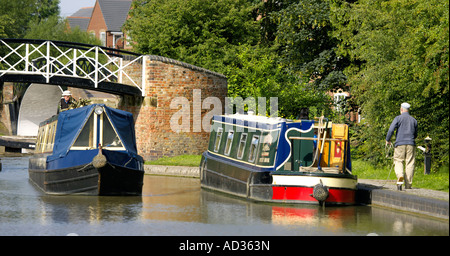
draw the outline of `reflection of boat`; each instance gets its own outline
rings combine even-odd
[[[97,224],[103,220],[131,220],[141,218],[142,202],[142,196],[95,196],[73,195],[67,195],[65,196],[43,196],[39,197],[45,205],[42,209],[41,219],[47,223],[52,223],[53,222],[71,224],[81,221],[91,224]]]
[[[304,205],[301,207],[278,206],[272,205],[272,224],[292,226],[297,225],[307,225],[305,226],[319,225],[332,230],[341,229],[346,226],[345,222],[353,222],[358,214],[364,214],[364,216],[370,215],[370,208],[366,207],[328,207],[324,208],[316,206],[307,207]]]
[[[29,164],[29,179],[45,192],[51,194],[81,194],[104,195],[140,195],[142,191],[143,179],[143,159],[137,153],[133,118],[131,113],[107,107],[103,104],[93,104],[85,107],[64,111],[40,124],[34,156],[30,157]]]
[[[202,187],[260,201],[289,203],[344,204],[354,204],[357,180],[356,176],[351,174],[351,166],[350,151],[348,141],[348,126],[344,124],[333,124],[323,117],[317,120],[306,120],[290,121],[278,118],[269,118],[260,116],[235,114],[235,115],[214,116],[212,126],[208,150],[204,152],[200,166],[200,175]]]

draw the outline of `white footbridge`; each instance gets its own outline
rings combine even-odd
[[[19,39],[0,39],[0,81],[15,82],[22,82],[68,86],[101,91],[121,95],[139,95],[144,96],[145,88],[145,63],[147,56],[127,51],[79,43],[43,40]]]

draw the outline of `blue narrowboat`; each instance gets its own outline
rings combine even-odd
[[[291,120],[252,115],[233,114],[213,116],[208,149],[203,153],[200,165],[200,174],[201,184],[203,188],[222,192],[258,201],[288,203],[296,203],[348,205],[355,204],[357,177],[351,173],[351,165],[350,150],[348,138],[348,126],[344,124],[335,124],[323,117],[312,120]]]
[[[103,104],[94,104],[83,107],[64,111],[40,123],[34,155],[29,158],[29,180],[46,193],[59,195],[74,194],[99,195],[140,195],[142,191],[144,170],[143,169],[143,158],[137,154],[133,117],[131,113],[109,107]]]

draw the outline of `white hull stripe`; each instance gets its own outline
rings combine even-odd
[[[273,179],[273,185],[296,186],[312,187],[319,183],[321,179],[323,185],[332,188],[337,188],[356,189],[357,180],[349,178],[337,178],[329,177],[305,176],[283,175],[272,175]]]

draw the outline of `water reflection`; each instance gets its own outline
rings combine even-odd
[[[201,219],[201,199],[200,201],[201,191],[200,184],[198,179],[174,177],[154,176],[146,175],[144,178],[144,183],[142,201],[143,201],[142,218],[146,219],[157,220],[184,221],[197,221]]]
[[[72,196],[54,196],[46,195],[35,187],[28,181],[27,158],[2,158],[3,168],[0,174],[0,235],[66,235],[73,232],[82,235],[271,235],[366,235],[370,233],[381,235],[403,236],[424,235],[449,235],[448,221],[442,221],[370,206],[340,207],[322,207],[310,205],[287,205],[256,203],[201,189],[199,180],[190,178],[155,176],[146,175],[144,179],[143,195],[136,197]]]
[[[138,220],[141,216],[142,202],[142,197],[132,197],[128,198],[124,197],[85,196],[56,196],[46,195],[41,197],[42,203],[40,204],[41,212],[41,223],[79,223],[79,222],[92,224],[93,223],[99,223],[104,221],[111,222],[126,222]]]
[[[350,225],[357,225],[357,217],[361,214],[368,216],[370,216],[370,208],[366,207],[338,207],[340,208],[330,207],[325,208],[319,207],[314,207],[308,208],[304,207],[300,208],[274,206],[272,209],[272,220],[274,224],[290,226],[297,225],[305,226],[306,225],[325,228],[331,232],[337,232],[345,228]]]
[[[298,234],[297,232],[311,232],[315,234],[340,235],[366,235],[370,233],[375,233],[379,235],[448,235],[448,222],[442,221],[437,221],[419,216],[402,213],[381,208],[365,206],[345,207],[321,207],[313,205],[286,205],[258,203],[248,201],[222,194],[203,190],[199,188],[199,181],[195,179],[157,176],[146,176],[143,201],[143,217],[150,220],[156,220],[190,222],[223,225],[249,226],[254,225],[270,225],[274,227],[279,227],[291,234]],[[302,233],[306,235],[310,233]]]

